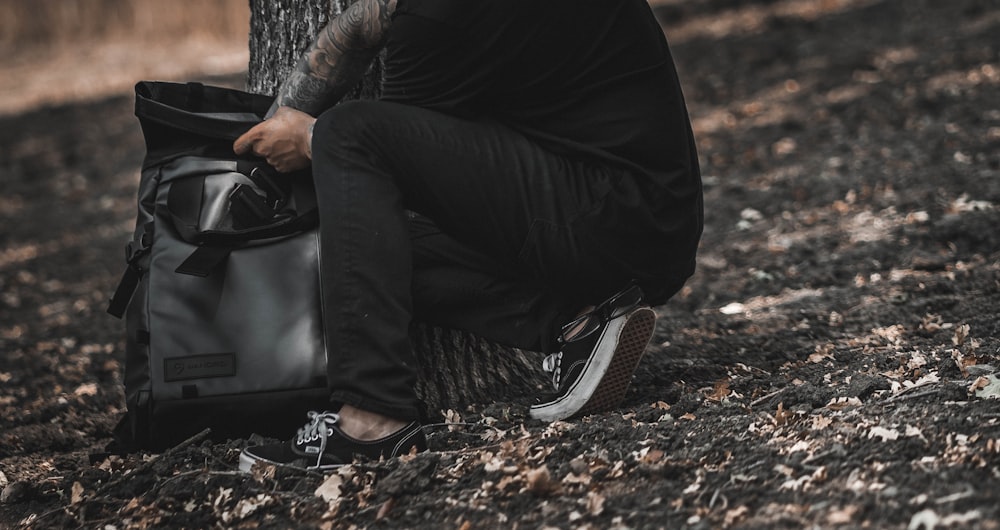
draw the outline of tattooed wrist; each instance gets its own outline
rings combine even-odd
[[[328,107],[326,100],[328,96],[327,84],[325,80],[297,71],[293,71],[280,90],[277,99],[279,105],[288,106],[304,112],[315,115]]]

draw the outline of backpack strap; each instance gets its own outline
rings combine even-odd
[[[207,277],[218,267],[224,263],[232,251],[242,247],[253,241],[285,237],[306,231],[316,226],[319,219],[318,209],[313,208],[298,216],[285,217],[269,225],[238,231],[202,231],[197,237],[199,246],[174,270],[178,273],[201,277]]]
[[[200,277],[207,277],[218,267],[225,262],[230,254],[236,248],[224,246],[200,246],[187,257],[175,270],[176,273]]]
[[[122,318],[141,279],[144,270],[139,261],[149,252],[152,242],[154,222],[149,222],[144,224],[137,237],[126,244],[126,269],[108,305],[107,312],[117,318]]]

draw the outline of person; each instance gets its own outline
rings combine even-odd
[[[664,34],[645,0],[358,0],[326,26],[278,91],[272,115],[234,142],[236,153],[261,156],[283,173],[311,166],[320,209],[321,293],[326,325],[331,412],[314,412],[290,442],[249,447],[240,456],[244,471],[261,462],[327,470],[361,457],[388,458],[426,447],[414,388],[415,360],[408,334],[412,319],[470,332],[512,347],[548,353],[542,368],[550,372],[554,389],[529,408],[531,417],[550,421],[608,410],[619,405],[656,324],[652,306],[666,302],[692,274],[702,226],[702,191],[695,144],[674,64]],[[384,79],[380,99],[340,102],[384,49]]]

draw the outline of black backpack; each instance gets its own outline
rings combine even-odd
[[[317,213],[310,171],[281,176],[260,159],[239,157],[232,152],[232,141],[261,120],[273,101],[268,97],[193,83],[140,82],[136,86],[136,111],[147,147],[138,190],[138,215],[133,239],[126,246],[127,269],[107,311],[126,320],[127,343],[124,381],[127,411],[116,430],[116,439],[125,450],[167,448],[209,427],[215,439],[257,434],[284,437],[300,425],[307,410],[327,408],[326,359],[319,291]]]

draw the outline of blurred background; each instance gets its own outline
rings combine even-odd
[[[192,76],[239,74],[246,69],[248,58],[249,0],[0,0],[0,90],[0,115],[19,113],[44,105],[91,99],[126,90],[139,79],[184,80]]]

